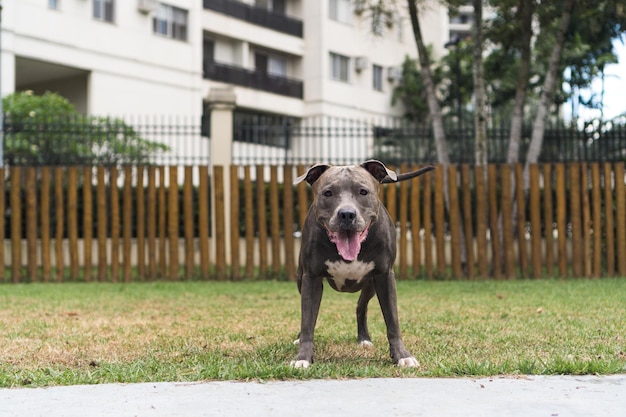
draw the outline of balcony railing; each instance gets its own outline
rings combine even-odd
[[[203,8],[211,10],[221,13],[261,26],[301,38],[303,35],[303,25],[302,20],[290,17],[282,13],[275,12],[234,0],[203,0]]]
[[[301,81],[273,75],[267,73],[247,69],[239,67],[220,63],[204,61],[204,78],[228,83],[291,97],[299,98],[303,98],[303,82]]]

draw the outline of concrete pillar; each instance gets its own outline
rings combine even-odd
[[[230,213],[231,202],[230,193],[230,166],[232,162],[233,118],[233,114],[236,104],[236,97],[232,88],[212,88],[209,93],[208,102],[211,113],[210,142],[210,148],[211,166],[224,166],[224,208],[226,214]],[[224,226],[225,228],[225,234],[226,260],[227,264],[231,264],[230,249],[230,223],[227,219]],[[211,197],[212,213],[215,213],[215,193],[211,192]],[[215,216],[212,216],[211,225],[214,233],[216,229]],[[213,182],[211,190],[215,190],[215,185]]]

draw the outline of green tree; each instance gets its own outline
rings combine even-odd
[[[4,159],[10,165],[115,165],[147,163],[153,155],[169,151],[166,145],[142,138],[136,130],[121,119],[81,115],[67,99],[55,93],[47,92],[42,95],[35,95],[30,90],[11,94],[3,98],[3,107],[5,114]]]
[[[402,77],[398,84],[394,89],[392,97],[392,106],[398,102],[402,103],[405,109],[405,118],[422,126],[428,126],[430,120],[428,107],[426,103],[426,96],[424,86],[424,82],[416,60],[406,56],[402,66]],[[440,68],[435,68],[433,74],[436,85],[440,85],[442,78],[442,72]]]
[[[623,41],[626,28],[626,7],[623,2],[611,0],[584,0],[585,7],[577,13],[573,13],[568,42],[569,46],[564,53],[564,62],[568,69],[565,73],[564,82],[569,85],[569,92],[573,106],[572,113],[574,117],[578,117],[578,110],[579,106],[598,109],[602,112],[603,90],[597,95],[584,96],[581,91],[588,87],[597,78],[603,79],[606,65],[618,62],[613,50],[613,40],[621,38]]]
[[[485,68],[486,78],[490,83],[490,104],[493,111],[500,120],[510,119],[509,145],[507,155],[507,163],[516,163],[519,159],[519,148],[521,140],[523,123],[531,121],[524,114],[528,94],[531,75],[531,42],[533,34],[532,21],[535,4],[535,0],[499,0],[492,3],[493,16],[485,22],[487,42],[491,45],[490,51],[485,60]]]
[[[446,113],[450,114],[453,89],[458,88],[465,108],[463,120],[473,116],[478,140],[484,145],[484,118],[481,114],[486,108],[501,121],[509,118],[511,127],[507,161],[512,163],[520,160],[523,121],[532,124],[532,133],[525,159],[528,164],[538,161],[543,143],[543,135],[548,121],[559,121],[562,105],[574,94],[575,102],[581,105],[601,108],[601,96],[583,96],[580,92],[598,77],[602,77],[605,65],[616,61],[611,41],[622,37],[626,31],[626,8],[622,0],[568,0],[561,2],[540,2],[536,0],[489,0],[490,13],[482,20],[481,12],[484,1],[472,0],[476,21],[470,38],[459,43],[455,51],[442,58],[438,63],[433,63],[423,39],[420,18],[428,0],[355,0],[357,12],[369,18],[373,34],[381,34],[393,21],[392,17],[399,8],[406,8],[412,25],[417,52],[420,76],[413,87],[404,86],[404,103],[412,102],[406,93],[414,90],[427,105],[439,163],[449,164],[448,146],[443,121]],[[456,7],[468,3],[460,0],[437,0],[453,13]],[[437,67],[443,68],[445,81],[438,85],[434,72]],[[457,65],[449,60],[459,58],[461,76],[448,72]],[[481,79],[484,83],[488,103],[483,103]],[[485,160],[480,144],[477,150],[481,161]],[[473,79],[465,80],[465,74],[473,74]],[[465,106],[471,96],[473,106]],[[484,54],[484,66],[479,62]]]
[[[441,106],[442,116],[447,127],[453,125],[457,117],[458,100],[460,99],[462,108],[466,109],[471,105],[473,96],[472,55],[472,42],[468,39],[460,39],[451,53],[445,55],[439,60],[432,59],[432,48],[428,47],[429,58],[433,63],[431,69],[432,77]],[[407,56],[402,66],[402,78],[394,89],[392,99],[392,106],[399,101],[405,106],[405,116],[408,120],[418,123],[421,127],[430,125],[430,117],[423,80],[418,62],[414,59]],[[473,115],[464,110],[463,119],[463,124],[468,125]]]
[[[490,81],[490,95],[493,112],[502,119],[510,118],[511,128],[507,158],[508,163],[517,162],[520,158],[521,126],[524,121],[533,125],[534,139],[530,154],[525,155],[527,160],[534,161],[541,152],[542,143],[541,139],[547,120],[559,121],[562,105],[569,100],[573,103],[575,118],[579,107],[601,108],[602,94],[583,96],[580,92],[589,87],[595,79],[602,76],[605,65],[616,62],[612,41],[623,36],[626,25],[626,7],[619,0],[585,0],[539,3],[535,0],[492,0],[490,5],[495,14],[487,22],[487,38],[490,45],[490,52],[486,59],[486,79]]]

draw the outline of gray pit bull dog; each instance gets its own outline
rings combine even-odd
[[[398,175],[379,161],[371,160],[355,166],[314,165],[294,181],[298,184],[304,180],[312,186],[313,202],[308,212],[302,231],[302,240],[297,277],[298,288],[301,295],[301,331],[298,339],[299,351],[291,365],[296,368],[308,368],[313,362],[314,331],[323,292],[323,278],[327,279],[332,288],[341,292],[361,292],[356,309],[358,342],[362,346],[372,346],[367,327],[367,304],[376,293],[386,325],[391,357],[394,363],[402,367],[416,367],[420,364],[406,349],[401,338],[398,321],[395,279],[393,267],[396,256],[396,231],[390,215],[378,197],[379,184],[407,180],[432,170],[434,166],[426,166],[416,171]]]

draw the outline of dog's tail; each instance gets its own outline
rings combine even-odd
[[[389,177],[385,177],[380,183],[393,183],[402,181],[414,178],[419,176],[425,173],[435,169],[435,166],[429,165],[418,169],[418,170],[397,175],[397,179],[395,181]]]

